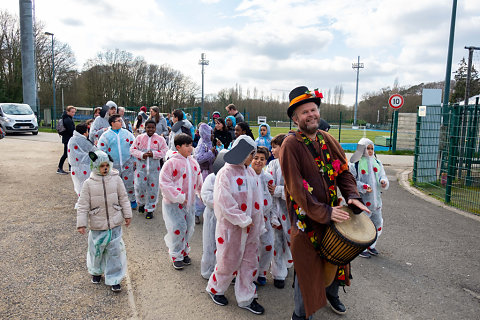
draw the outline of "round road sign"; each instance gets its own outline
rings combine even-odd
[[[404,103],[404,99],[402,95],[398,94],[393,94],[395,95],[390,96],[389,101],[388,100],[390,107],[392,107],[394,109],[398,109],[402,107]]]

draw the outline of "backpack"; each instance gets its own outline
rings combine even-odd
[[[191,130],[182,125],[181,128],[182,133],[184,133],[190,136],[191,136]]]
[[[66,131],[66,129],[63,122],[63,118],[62,118],[58,120],[56,126],[57,133],[60,135],[63,135]]]

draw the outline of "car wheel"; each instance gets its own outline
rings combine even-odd
[[[38,131],[35,131],[31,133],[34,135],[38,135]]]

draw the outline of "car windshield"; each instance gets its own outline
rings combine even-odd
[[[16,104],[8,104],[2,106],[2,109],[5,114],[16,115],[30,115],[34,113],[28,105]]]

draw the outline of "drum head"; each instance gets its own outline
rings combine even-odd
[[[353,214],[352,210],[346,206],[341,209],[349,213],[350,219],[346,221],[339,223],[335,222],[334,225],[338,232],[346,238],[356,243],[361,244],[372,242],[376,236],[376,229],[373,223],[369,217],[363,212],[359,214]]]

